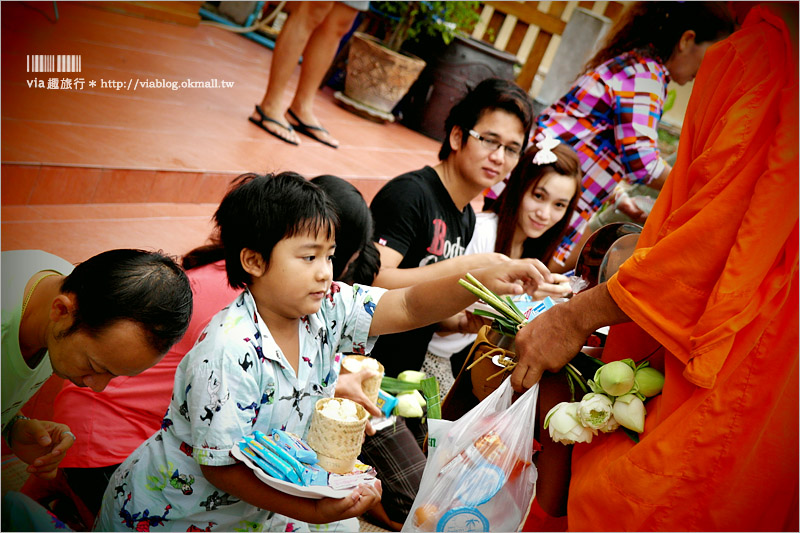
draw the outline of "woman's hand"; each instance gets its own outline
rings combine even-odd
[[[569,296],[573,293],[567,277],[560,274],[552,273],[553,283],[541,283],[532,296],[534,300],[542,300],[546,297],[557,298],[564,298]]]
[[[533,294],[540,285],[547,283],[553,283],[553,275],[541,261],[534,259],[516,259],[479,270],[472,274],[488,288],[497,294],[517,295],[522,293]]]
[[[362,515],[364,513],[381,500],[382,490],[380,481],[376,479],[372,484],[360,484],[349,496],[340,499],[324,498],[315,501],[315,518],[317,523],[328,523]]]
[[[19,419],[12,426],[10,436],[11,448],[15,455],[28,465],[27,472],[44,479],[54,479],[57,473],[58,464],[63,460],[65,452],[75,441],[68,426],[50,421]]]

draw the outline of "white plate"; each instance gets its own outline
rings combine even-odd
[[[257,477],[266,484],[275,489],[290,495],[306,498],[315,499],[320,499],[325,497],[336,498],[343,498],[349,495],[353,489],[336,490],[328,486],[302,486],[274,478],[266,473],[259,467],[250,461],[241,451],[238,446],[234,446],[231,450],[231,454],[237,459],[241,461],[254,471]]]

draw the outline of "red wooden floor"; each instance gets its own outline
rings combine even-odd
[[[269,136],[246,120],[264,93],[272,51],[239,35],[207,25],[191,27],[123,15],[73,2],[57,2],[59,17],[55,22],[52,2],[0,3],[2,31],[1,127],[2,149],[2,249],[44,249],[76,262],[106,249],[120,247],[159,249],[178,255],[203,242],[210,229],[209,218],[231,179],[242,172],[292,170],[309,177],[327,172],[351,180],[369,200],[386,180],[405,171],[436,162],[438,143],[398,124],[379,125],[340,109],[328,88],[318,94],[315,111],[322,122],[342,144],[337,151],[309,139],[297,148]],[[81,55],[81,73],[28,73],[28,55]],[[165,88],[134,89],[137,80],[187,81],[233,82],[233,87],[169,89]],[[46,89],[51,77],[62,87],[65,78],[73,80],[73,89]],[[120,89],[106,85],[109,80],[123,82]],[[83,89],[76,88],[76,78],[83,78]],[[286,93],[294,90],[295,76]],[[42,80],[46,88],[34,87]]]

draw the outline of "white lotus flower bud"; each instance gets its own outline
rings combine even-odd
[[[640,398],[633,394],[628,394],[616,398],[612,409],[613,415],[616,420],[620,425],[638,433],[643,432],[646,412],[644,404]]]
[[[579,404],[577,413],[581,424],[595,430],[600,430],[606,426],[612,415],[612,411],[613,401],[607,396],[602,394],[590,393],[585,395]]]
[[[596,434],[594,430],[583,426],[578,417],[578,409],[579,403],[561,402],[552,408],[546,416],[544,427],[549,429],[550,436],[553,441],[565,444],[571,444],[579,442],[591,442],[593,436]]]

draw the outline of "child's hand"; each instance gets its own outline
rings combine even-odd
[[[537,288],[544,283],[555,283],[553,275],[541,261],[534,259],[517,259],[475,271],[471,273],[483,284],[497,294],[504,294],[515,295],[525,293],[533,295]]]
[[[372,484],[360,484],[349,496],[340,499],[326,498],[316,500],[315,509],[315,517],[318,518],[318,523],[328,523],[362,515],[373,506],[380,501],[382,493],[382,489],[380,481],[376,479]]]
[[[370,414],[376,417],[381,417],[382,413],[378,407],[367,397],[363,390],[362,382],[379,374],[375,371],[367,369],[363,369],[356,373],[344,372],[340,373],[336,383],[334,397],[346,398],[361,404]],[[368,420],[365,430],[366,435],[374,435],[376,432]]]

